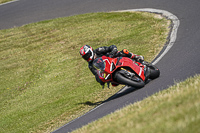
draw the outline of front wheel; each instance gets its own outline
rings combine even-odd
[[[129,78],[122,73],[124,72],[120,72],[120,71],[116,73],[115,76],[114,75],[116,81],[121,84],[131,86],[137,88],[141,88],[145,86],[145,85],[144,81],[136,76],[136,75],[130,78]]]

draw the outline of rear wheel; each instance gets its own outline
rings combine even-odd
[[[152,65],[150,67],[149,65],[150,71],[150,77],[148,78],[153,79],[158,78],[160,76],[160,72],[158,68],[156,66]]]
[[[151,63],[149,63],[145,61],[142,63],[145,64],[150,70],[150,74],[149,78],[152,79],[158,78],[160,75],[160,70],[154,65]]]
[[[118,83],[130,86],[137,88],[141,88],[145,86],[145,84],[143,80],[139,78],[135,75],[131,77],[127,77],[129,76],[124,74],[126,73],[122,72],[125,70],[121,70],[117,72],[116,73],[114,77],[115,79]]]

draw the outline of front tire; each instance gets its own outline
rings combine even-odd
[[[125,85],[131,86],[137,88],[141,88],[145,86],[145,85],[144,81],[136,76],[132,77],[132,79],[125,77],[122,73],[118,72],[117,72],[114,77],[115,77],[115,80],[119,83]]]

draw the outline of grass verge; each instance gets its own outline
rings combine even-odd
[[[200,91],[200,75],[190,78],[183,82],[177,84],[173,86],[168,89],[153,95],[142,101],[138,102],[123,109],[119,110],[114,113],[109,115],[73,132],[74,133],[93,133],[91,132],[100,133],[114,133],[118,132],[129,133],[161,133],[199,133],[200,131],[199,125],[200,121],[200,97],[199,99]]]
[[[108,46],[113,44],[117,45],[119,50],[125,48],[134,53],[143,55],[149,62],[158,53],[166,41],[168,34],[170,21],[153,14],[147,13],[96,13],[86,14],[51,20],[25,25],[24,26],[0,31],[0,104],[1,108],[0,113],[0,128],[1,132],[49,132],[86,112],[118,91],[121,87],[102,90],[100,85],[96,82],[94,77],[88,68],[87,63],[80,57],[79,52],[80,47],[85,44],[91,45],[94,49],[101,46]]]
[[[13,0],[0,0],[0,4],[2,4],[8,2],[15,1]]]

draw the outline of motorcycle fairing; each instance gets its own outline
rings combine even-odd
[[[144,71],[144,67],[141,63],[137,62],[134,61],[129,58],[125,57],[110,58],[110,57],[103,56],[101,57],[104,62],[105,66],[104,66],[105,68],[103,74],[102,73],[100,74],[99,72],[99,76],[100,78],[103,82],[107,82],[112,81],[112,73],[113,73],[119,68],[129,68],[135,72],[143,81],[145,80]],[[103,75],[105,76],[102,76]]]

